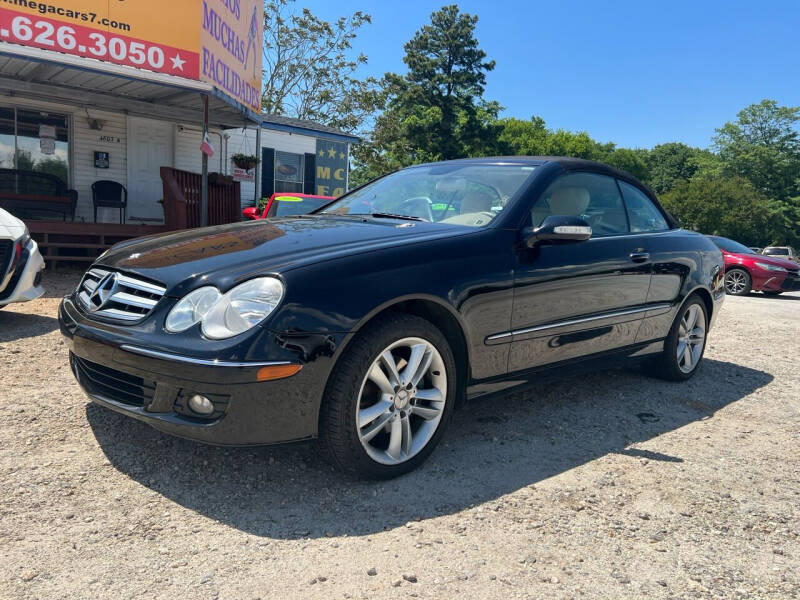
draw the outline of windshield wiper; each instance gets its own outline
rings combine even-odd
[[[379,212],[374,212],[370,214],[374,218],[393,218],[405,220],[420,221],[426,221],[423,218],[414,216],[398,214]]]

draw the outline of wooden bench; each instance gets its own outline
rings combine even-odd
[[[73,221],[78,198],[77,191],[68,189],[62,180],[57,176],[41,172],[16,169],[0,169],[0,207],[12,213],[21,218],[29,217],[38,213],[56,213],[61,215],[63,222],[69,217]]]

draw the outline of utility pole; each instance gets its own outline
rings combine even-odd
[[[208,157],[206,153],[202,152],[201,190],[201,226],[204,227],[208,225]],[[203,140],[207,139],[208,132],[209,110],[208,106],[209,102],[208,94],[202,94],[204,119],[203,117]]]

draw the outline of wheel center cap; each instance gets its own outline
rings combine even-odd
[[[410,395],[407,390],[402,389],[397,392],[394,401],[395,407],[398,409],[404,409],[408,404],[410,399]]]

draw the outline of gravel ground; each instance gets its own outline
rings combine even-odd
[[[800,296],[728,298],[711,335],[704,365],[692,381],[682,385],[651,380],[635,370],[604,372],[549,383],[540,391],[475,403],[457,414],[443,443],[421,470],[397,480],[378,484],[345,480],[318,457],[315,444],[249,449],[221,449],[175,439],[88,402],[72,378],[55,316],[59,297],[77,284],[78,272],[64,271],[45,275],[46,298],[0,310],[0,598],[489,598],[590,597],[797,598],[800,593],[800,394]]]

